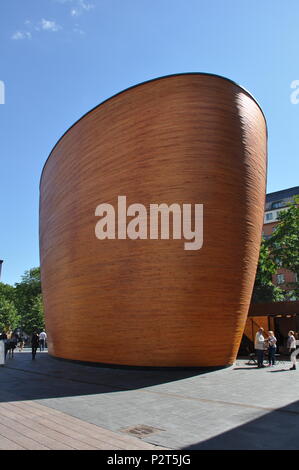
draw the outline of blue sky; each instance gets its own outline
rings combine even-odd
[[[51,149],[65,130],[90,109],[112,95],[134,84],[167,74],[186,72],[209,72],[226,76],[248,89],[260,103],[267,118],[269,135],[268,192],[299,185],[299,104],[291,104],[291,83],[299,78],[299,0],[48,0],[1,0],[0,5],[0,80],[5,86],[5,104],[0,104],[0,174],[1,178],[0,259],[4,259],[1,281],[12,284],[19,281],[24,271],[39,264],[38,221],[39,179],[45,161]]]

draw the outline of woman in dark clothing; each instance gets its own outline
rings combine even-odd
[[[39,347],[39,335],[36,333],[35,332],[32,336],[31,340],[32,352],[32,359],[35,359],[36,352],[38,347]]]

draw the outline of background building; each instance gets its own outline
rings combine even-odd
[[[263,237],[268,239],[271,235],[278,222],[278,217],[279,213],[283,210],[288,210],[288,204],[292,201],[294,196],[299,194],[299,186],[291,188],[267,194],[266,198],[265,211],[263,230]],[[297,275],[281,267],[273,277],[273,283],[284,290],[288,290],[291,289],[290,283],[297,282]]]
[[[274,331],[278,341],[281,353],[286,352],[286,341],[289,329],[299,333],[299,301],[296,302],[282,302],[259,304],[251,304],[240,349],[240,353],[244,353],[248,348],[252,349],[254,346],[254,340],[257,330],[261,325],[266,331],[270,330]],[[292,202],[295,195],[299,195],[299,186],[267,194],[266,196],[264,220],[263,231],[263,237],[266,239],[272,235],[274,229],[278,223],[278,216],[281,211],[288,210],[288,205]],[[283,268],[280,268],[272,278],[272,283],[284,290],[292,290],[292,283],[297,282],[297,274]]]

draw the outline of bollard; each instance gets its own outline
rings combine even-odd
[[[4,340],[0,340],[0,365],[3,366],[5,365],[5,344]]]

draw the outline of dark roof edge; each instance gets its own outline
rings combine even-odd
[[[231,83],[239,88],[250,96],[260,109],[265,121],[267,137],[268,137],[268,133],[267,124],[266,118],[261,106],[251,93],[245,88],[240,85],[231,79],[217,74],[206,72],[184,72],[180,73],[176,73],[158,77],[141,82],[131,86],[116,93],[95,106],[84,114],[67,129],[58,140],[50,152],[46,160],[42,169],[40,180],[40,185],[42,179],[44,170],[47,163],[52,153],[56,147],[62,139],[68,132],[71,129],[81,120],[87,115],[103,104],[119,95],[136,87],[155,81],[177,76],[192,75],[206,75],[219,78]]]
[[[286,195],[285,197],[287,197],[287,195],[291,196],[299,194],[299,186],[297,186],[293,187],[284,189],[269,193],[267,193],[266,197],[266,201],[268,197],[271,199],[273,197],[280,195],[283,197],[284,192]]]

